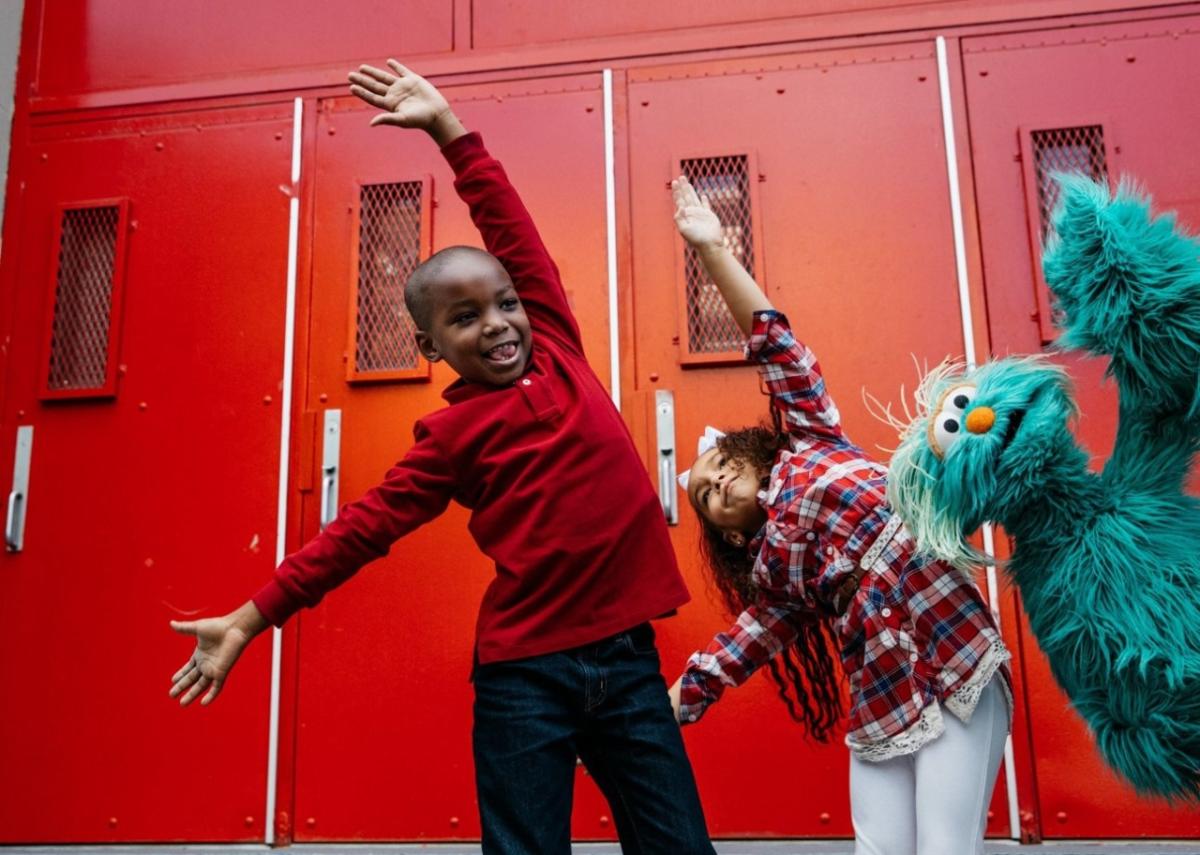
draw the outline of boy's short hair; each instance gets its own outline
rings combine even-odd
[[[431,296],[431,285],[436,284],[436,278],[443,268],[454,259],[468,256],[485,257],[500,266],[499,260],[485,250],[465,245],[456,245],[438,251],[416,267],[405,284],[404,295],[405,304],[418,329],[427,331],[431,322],[434,305]]]

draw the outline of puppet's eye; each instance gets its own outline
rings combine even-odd
[[[976,389],[972,386],[962,386],[951,389],[943,399],[942,411],[956,411],[959,413],[963,413],[974,399],[976,394]]]
[[[963,384],[948,388],[937,400],[937,414],[929,420],[929,444],[939,458],[944,458],[954,443],[958,442],[965,424],[964,416],[971,403],[976,397],[976,389],[973,385]]]
[[[960,418],[951,411],[944,410],[933,424],[931,434],[933,449],[939,457],[944,457],[954,443],[958,441],[962,434],[962,423]]]
[[[950,448],[962,436],[965,422],[964,415],[976,396],[976,387],[964,384],[950,388],[938,400],[937,414],[929,422],[928,436],[931,447],[938,458],[943,458]]]

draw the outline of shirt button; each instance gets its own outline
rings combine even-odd
[[[521,380],[521,384],[524,386],[530,386],[531,384],[531,380],[527,378],[525,378]]]
[[[909,655],[910,662],[914,663],[914,664],[918,662],[919,658],[918,654],[914,652]]]
[[[811,531],[806,533],[806,540],[810,541],[815,540],[815,534]]]
[[[880,612],[881,616],[885,618],[890,617],[892,613],[890,607],[883,607]]]
[[[831,546],[827,547],[826,552],[829,555],[833,555],[834,551],[834,547]]]
[[[689,722],[694,722],[697,720],[697,716],[693,714],[687,717],[687,718]]]

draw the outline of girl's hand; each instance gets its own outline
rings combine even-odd
[[[692,246],[699,250],[724,247],[725,243],[725,234],[717,215],[712,211],[707,197],[700,197],[687,179],[681,176],[671,181],[672,194],[676,209],[674,216],[677,227],[682,237]]]
[[[681,690],[682,676],[669,688],[668,693],[675,721],[680,722]]]
[[[170,625],[176,632],[196,637],[196,648],[185,664],[172,677],[172,687],[169,693],[170,697],[181,696],[180,705],[186,706],[207,689],[200,704],[208,705],[218,696],[231,669],[252,639],[268,625],[253,603],[249,602],[238,610],[223,617],[184,622],[171,621]]]
[[[349,73],[351,94],[384,112],[371,119],[371,126],[385,124],[425,130],[436,138],[448,123],[459,124],[447,101],[434,85],[393,59],[388,59],[387,63],[394,73],[367,65],[360,66],[359,71]]]

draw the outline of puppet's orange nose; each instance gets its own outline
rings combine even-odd
[[[974,434],[979,434],[986,433],[995,423],[996,417],[995,412],[990,408],[983,405],[972,410],[966,417],[966,426],[968,431]]]

